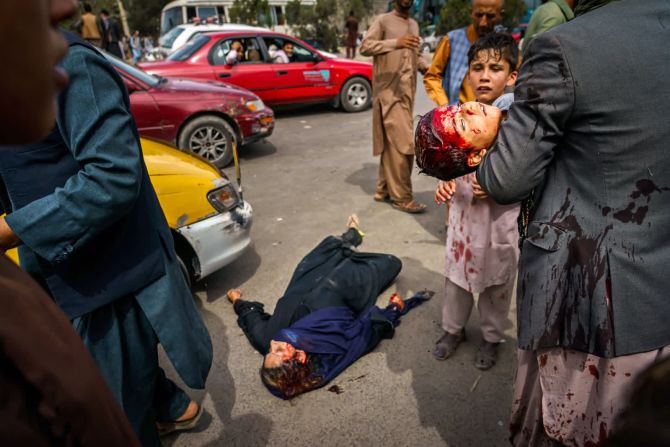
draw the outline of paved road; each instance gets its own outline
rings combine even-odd
[[[513,376],[514,330],[510,330],[510,341],[502,347],[500,363],[492,370],[481,374],[473,365],[474,353],[481,338],[477,330],[476,314],[469,326],[469,339],[452,359],[441,363],[431,357],[432,344],[441,336],[440,319],[444,256],[444,210],[431,203],[435,180],[416,174],[413,179],[417,199],[430,204],[428,213],[416,216],[405,214],[372,200],[378,161],[371,154],[371,111],[350,115],[322,106],[278,113],[276,133],[266,142],[246,147],[242,153],[244,194],[256,212],[252,235],[254,244],[242,258],[196,286],[196,298],[211,333],[216,353],[206,392],[191,393],[203,402],[206,412],[197,431],[165,438],[167,446],[194,446],[211,445],[240,446],[490,446],[505,445]],[[247,344],[225,295],[227,288],[241,287],[245,297],[263,302],[272,311],[299,259],[328,234],[340,234],[350,213],[358,213],[366,234],[363,250],[393,253],[402,259],[404,267],[396,284],[378,300],[383,304],[394,290],[405,296],[425,287],[439,292],[434,300],[406,315],[393,340],[384,340],[374,352],[359,360],[333,382],[343,391],[339,395],[324,388],[288,402],[275,398],[264,389],[257,374],[262,358]],[[416,114],[424,113],[432,107],[422,88],[418,88]]]

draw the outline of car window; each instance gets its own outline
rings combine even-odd
[[[167,60],[176,61],[183,61],[187,59],[193,55],[197,51],[205,45],[211,38],[205,35],[201,35],[192,40],[191,40],[181,47],[175,52],[168,57]]]
[[[174,42],[186,29],[182,27],[176,27],[160,38],[159,41],[160,46],[167,48],[172,48]]]
[[[239,38],[231,38],[223,40],[213,47],[210,56],[210,60],[213,65],[223,65],[244,64],[263,63],[265,62],[257,40],[255,37],[241,37]],[[234,42],[238,42],[242,44],[243,50],[237,57],[235,62],[231,64],[226,61]]]
[[[275,37],[263,37],[269,55],[272,62],[277,63],[314,62],[318,57],[315,53],[292,40]]]

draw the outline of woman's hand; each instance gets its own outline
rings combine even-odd
[[[488,194],[483,190],[481,186],[478,182],[476,176],[477,175],[472,175],[472,178],[471,182],[473,190],[473,194],[476,198],[480,199],[484,199],[488,197]]]
[[[241,290],[239,288],[237,289],[232,289],[228,290],[227,294],[226,294],[229,301],[234,304],[237,300],[241,298],[242,294]]]
[[[454,180],[448,181],[440,181],[437,186],[434,199],[436,204],[446,203],[450,201],[456,191],[456,184]]]

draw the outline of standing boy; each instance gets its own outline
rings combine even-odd
[[[497,358],[497,348],[504,338],[503,332],[511,325],[508,316],[519,254],[517,220],[520,205],[498,205],[481,190],[473,173],[448,182],[441,181],[436,189],[435,202],[450,202],[450,215],[447,234],[445,299],[443,309],[443,328],[445,332],[435,345],[434,356],[440,360],[445,360],[454,353],[465,336],[464,327],[470,315],[474,301],[473,294],[479,294],[478,303],[480,322],[484,340],[476,355],[475,366],[483,371],[494,366]],[[494,33],[475,41],[468,53],[468,69],[467,80],[479,102],[490,105],[504,93],[505,88],[513,86],[517,75],[518,49],[512,37],[505,33]],[[478,129],[468,129],[466,123],[456,123],[464,133],[479,134]]]

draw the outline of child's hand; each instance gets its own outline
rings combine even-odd
[[[453,195],[456,191],[456,184],[454,180],[448,181],[440,181],[437,186],[434,199],[436,204],[446,203],[450,201]]]
[[[476,175],[473,175],[472,178],[471,182],[474,196],[479,199],[484,199],[488,197],[488,194],[484,191],[480,185],[477,180]]]

